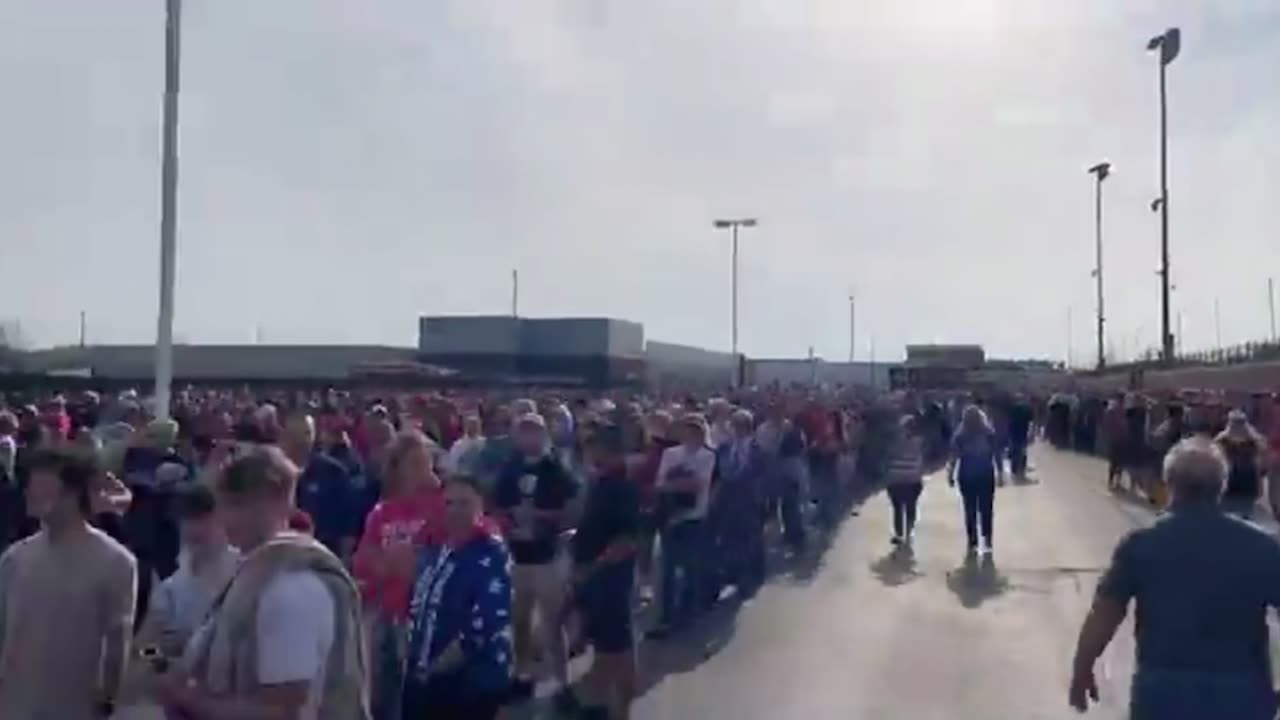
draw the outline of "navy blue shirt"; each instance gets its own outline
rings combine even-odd
[[[1216,505],[1194,506],[1180,506],[1148,528],[1133,531],[1116,548],[1111,565],[1097,586],[1099,595],[1124,604],[1132,599],[1136,602],[1135,629],[1138,669],[1225,672],[1254,675],[1271,682],[1267,609],[1280,606],[1280,543],[1255,526],[1222,512]]]
[[[311,517],[315,538],[336,554],[340,553],[340,539],[356,537],[363,518],[360,512],[362,505],[360,496],[354,487],[347,469],[342,464],[325,454],[316,453],[311,456],[298,481],[297,496],[297,506]]]

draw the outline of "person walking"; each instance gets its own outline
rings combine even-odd
[[[410,628],[401,713],[403,720],[493,720],[506,700],[512,679],[512,588],[511,561],[505,545],[483,519],[484,499],[477,482],[466,475],[450,476],[444,488],[446,533],[444,543],[427,545],[423,550],[409,605]]]
[[[1229,470],[1222,500],[1225,509],[1245,519],[1251,519],[1262,492],[1262,480],[1267,442],[1254,428],[1243,411],[1236,409],[1230,411],[1227,418],[1227,426],[1214,440],[1227,460]]]
[[[1120,541],[1098,585],[1093,604],[1079,634],[1068,698],[1070,705],[1082,713],[1100,698],[1093,668],[1125,618],[1131,602],[1135,608],[1136,669],[1132,681],[1129,717],[1133,720],[1203,720],[1210,717],[1237,720],[1273,720],[1277,709],[1269,647],[1268,612],[1280,606],[1280,545],[1263,530],[1224,512],[1219,502],[1228,478],[1228,463],[1220,448],[1207,438],[1195,437],[1179,442],[1164,459],[1163,476],[1173,498],[1168,512],[1151,526],[1134,531]]]
[[[891,503],[893,518],[893,535],[891,542],[895,545],[910,544],[914,537],[918,502],[923,491],[924,469],[924,442],[920,432],[918,418],[907,414],[899,421],[899,433],[895,439],[889,462],[886,490]]]
[[[410,430],[399,433],[387,452],[381,500],[370,512],[364,525],[364,532],[354,556],[354,574],[361,588],[367,635],[370,645],[372,701],[375,717],[386,720],[397,717],[401,693],[401,671],[404,665],[410,590],[416,576],[417,560],[424,545],[443,540],[445,508],[441,482],[432,467],[439,448],[420,431]]]
[[[637,675],[632,614],[632,597],[635,581],[635,552],[640,529],[640,495],[638,486],[628,477],[626,463],[627,439],[623,428],[609,424],[595,427],[585,441],[585,462],[591,479],[580,524],[573,541],[573,572],[574,604],[586,640],[594,650],[590,668],[583,681],[583,705],[578,716],[583,720],[626,720],[636,689]]]
[[[953,440],[953,455],[948,468],[948,481],[951,486],[958,486],[963,503],[968,553],[973,554],[982,551],[989,553],[993,550],[993,509],[998,470],[1001,464],[994,432],[984,412],[977,405],[968,405],[963,412],[960,426]]]
[[[47,448],[35,450],[28,459],[28,511],[41,522],[40,531],[12,545],[0,558],[0,717],[28,720],[103,720],[112,716],[129,655],[136,602],[137,562],[126,548],[89,524],[96,469],[90,459],[71,449]]]
[[[539,655],[544,656],[550,665],[551,674],[561,687],[563,702],[569,702],[567,652],[563,629],[558,621],[562,614],[568,577],[560,540],[561,533],[569,527],[571,504],[577,494],[577,484],[552,450],[545,422],[539,414],[527,413],[518,417],[515,423],[515,439],[518,451],[499,475],[491,504],[507,530],[507,539],[515,565],[512,571],[513,590],[513,619],[518,677],[512,689],[515,696],[528,698],[533,694]],[[540,630],[538,642],[534,642],[534,627]]]
[[[358,588],[338,557],[314,538],[288,530],[300,471],[276,446],[262,446],[231,462],[216,480],[217,505],[230,542],[244,554],[239,569],[188,646],[176,669],[156,680],[155,697],[172,717],[190,717],[202,720],[233,720],[252,717],[286,717],[298,720],[369,719],[368,667]]]

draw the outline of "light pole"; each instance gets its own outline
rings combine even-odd
[[[856,348],[856,296],[851,293],[848,298],[849,302],[850,328],[850,336],[849,361],[851,363],[855,362]]]
[[[731,351],[736,360],[738,353],[738,256],[738,232],[740,227],[750,228],[756,226],[759,222],[754,218],[739,218],[735,219],[716,219],[713,224],[716,229],[727,229],[731,230],[732,252],[732,306]]]
[[[1161,299],[1162,359],[1166,364],[1172,363],[1174,355],[1174,340],[1170,325],[1170,293],[1169,228],[1168,209],[1169,205],[1167,167],[1167,123],[1166,68],[1178,55],[1180,50],[1180,30],[1174,27],[1150,39],[1147,45],[1147,51],[1159,51],[1159,64],[1158,69],[1159,83],[1160,145],[1160,197],[1161,225],[1161,263],[1162,285]]]
[[[1089,168],[1088,173],[1095,175],[1095,240],[1096,262],[1093,274],[1096,280],[1096,303],[1097,315],[1096,319],[1097,347],[1097,369],[1103,369],[1106,363],[1105,356],[1104,326],[1105,320],[1103,265],[1102,218],[1102,183],[1110,175],[1111,163],[1103,161]]]
[[[1274,278],[1268,278],[1268,306],[1270,318],[1270,343],[1277,343],[1277,330],[1275,300]]]
[[[160,278],[155,361],[155,414],[158,419],[168,419],[170,415],[170,390],[173,372],[172,359],[173,347],[174,293],[176,266],[176,231],[178,160],[178,121],[180,78],[180,52],[182,0],[166,0],[165,66],[162,129]]]

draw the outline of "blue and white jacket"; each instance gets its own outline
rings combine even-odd
[[[432,544],[423,549],[410,603],[410,633],[407,675],[412,682],[427,683],[429,670],[442,653],[457,639],[466,657],[462,666],[451,672],[431,676],[429,681],[457,683],[468,693],[489,693],[506,689],[511,679],[512,663],[510,556],[502,539],[481,532],[458,548]]]

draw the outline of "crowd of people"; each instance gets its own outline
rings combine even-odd
[[[581,718],[626,718],[636,684],[635,642],[642,635],[658,641],[683,632],[726,596],[750,597],[766,580],[766,548],[775,533],[789,553],[804,553],[814,534],[830,532],[847,513],[861,475],[874,475],[896,433],[896,413],[868,396],[754,391],[727,397],[650,398],[626,394],[530,393],[537,400],[478,394],[326,391],[286,392],[190,388],[178,393],[166,419],[136,393],[6,396],[0,414],[0,540],[9,547],[0,561],[0,706],[29,718],[101,718],[142,699],[191,718],[486,718],[550,685],[559,711]],[[592,665],[582,682],[570,684],[568,658],[590,646]],[[651,604],[656,623],[637,628],[638,609]]]
[[[636,642],[679,637],[719,602],[748,600],[767,579],[769,548],[798,556],[839,524],[867,491],[884,484],[893,514],[893,545],[912,544],[925,475],[940,468],[961,494],[968,550],[975,555],[993,552],[995,492],[1006,479],[1027,480],[1027,448],[1040,429],[1057,444],[1077,424],[1083,402],[1052,398],[771,388],[665,399],[632,393],[528,392],[528,397],[490,393],[187,389],[177,393],[167,418],[136,393],[9,396],[0,401],[0,544],[10,546],[0,559],[0,705],[6,717],[67,720],[111,718],[124,706],[149,702],[180,718],[483,720],[536,695],[547,695],[564,717],[626,719],[637,688]],[[1267,442],[1239,411],[1226,414],[1214,444],[1229,461],[1227,496],[1242,515],[1261,495]],[[1190,434],[1171,411],[1143,416],[1141,453],[1127,443],[1118,464],[1144,492],[1156,496],[1162,452]],[[591,666],[581,682],[570,682],[569,659],[590,647]]]

